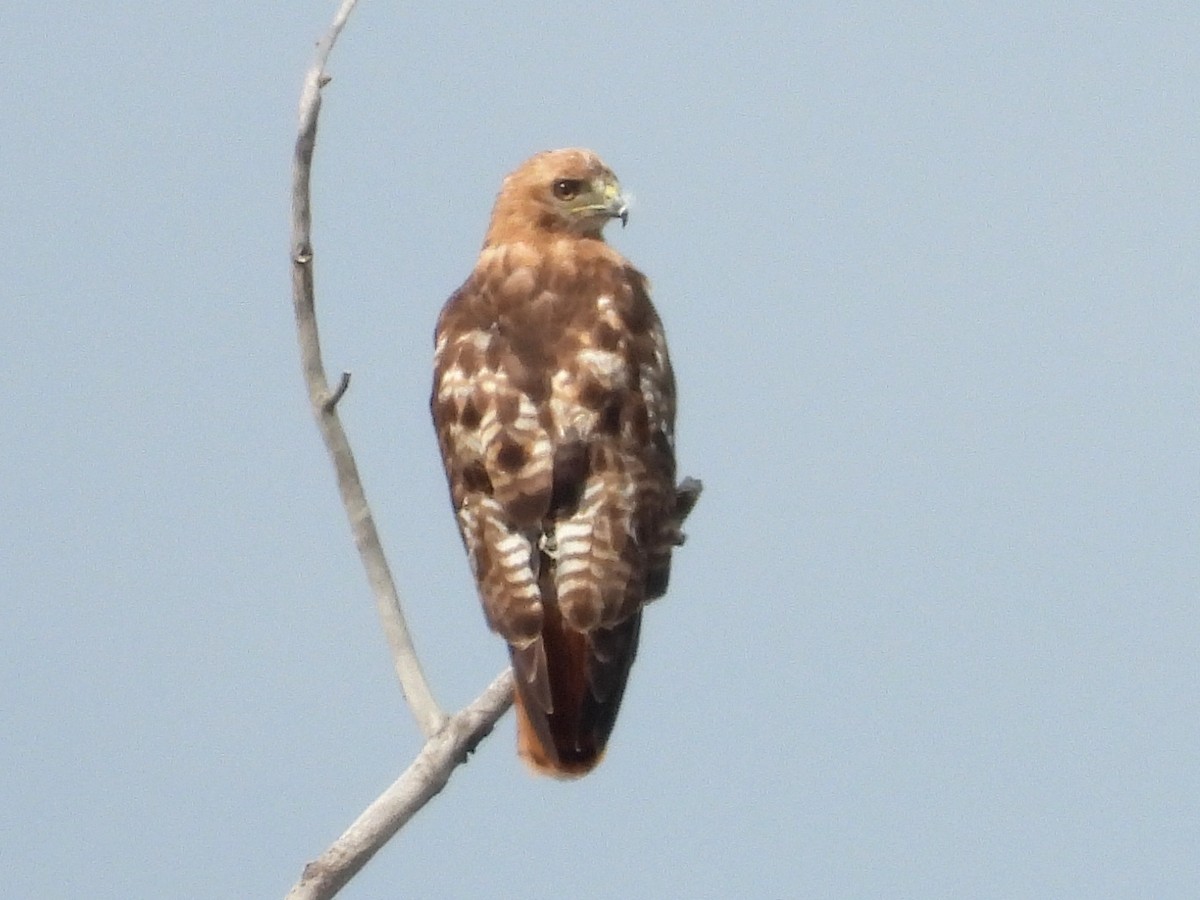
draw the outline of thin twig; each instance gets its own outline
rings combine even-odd
[[[349,828],[317,859],[307,865],[300,880],[288,894],[286,900],[327,900],[335,895],[409,819],[446,785],[453,770],[460,765],[490,731],[512,702],[513,683],[510,670],[505,670],[475,701],[451,718],[440,732],[428,742],[407,770],[369,806]]]
[[[327,411],[333,411],[348,389],[350,384],[351,376],[350,372],[344,371],[341,376],[339,383],[333,391],[325,400],[322,408]]]
[[[427,738],[435,734],[446,719],[435,700],[422,671],[404,618],[400,601],[361,482],[351,449],[335,407],[349,383],[345,374],[337,389],[331,393],[321,356],[315,312],[310,195],[311,167],[321,101],[321,86],[329,80],[323,69],[335,42],[357,0],[343,0],[329,32],[318,45],[315,60],[306,75],[299,108],[299,130],[294,155],[292,198],[292,267],[293,299],[304,375],[317,423],[335,467],[339,490],[371,588],[401,686],[419,728]]]

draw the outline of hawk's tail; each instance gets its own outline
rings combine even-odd
[[[547,704],[535,673],[533,680],[523,676],[529,674],[529,663],[537,664],[534,657],[536,644],[523,650],[511,648],[517,686],[516,702],[518,753],[535,772],[560,778],[577,778],[592,770],[601,760],[614,725],[637,648],[641,611],[610,629],[598,628],[586,634],[570,629],[559,614],[556,602],[545,603],[542,641],[551,703]]]

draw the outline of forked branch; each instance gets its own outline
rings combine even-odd
[[[408,769],[368,807],[350,827],[317,859],[307,865],[300,880],[288,894],[286,900],[327,900],[335,895],[411,817],[446,785],[454,769],[464,761],[512,703],[513,684],[510,670],[506,670],[472,703],[448,720],[444,728],[428,741]]]
[[[335,42],[357,0],[344,0],[327,35],[319,43],[315,59],[306,75],[299,108],[299,130],[294,155],[292,193],[292,276],[293,298],[303,371],[316,421],[335,468],[339,491],[372,592],[401,686],[419,728],[428,739],[444,724],[445,716],[437,704],[425,678],[409,634],[399,598],[358,473],[355,460],[336,408],[349,386],[349,373],[343,374],[338,387],[331,391],[321,356],[314,297],[314,256],[311,239],[310,181],[322,88],[329,80],[323,69]]]
[[[404,824],[447,783],[452,772],[482,740],[513,702],[511,673],[504,671],[476,701],[448,719],[434,700],[411,641],[400,602],[364,492],[351,449],[336,409],[349,387],[350,373],[344,373],[331,391],[322,359],[315,313],[314,258],[311,237],[310,179],[322,90],[330,79],[323,71],[331,50],[357,0],[343,0],[306,76],[299,106],[299,127],[293,163],[291,248],[293,300],[303,372],[312,410],[333,463],[343,504],[370,584],[404,695],[427,742],[402,776],[376,800],[328,850],[307,866],[287,900],[329,900]]]
[[[335,895],[408,820],[446,785],[455,768],[462,764],[513,702],[513,680],[506,669],[475,701],[448,719],[434,700],[415,653],[396,590],[337,409],[350,385],[350,373],[343,373],[332,391],[322,361],[315,313],[313,249],[311,239],[310,182],[322,89],[329,81],[324,65],[357,0],[343,0],[306,76],[299,106],[299,127],[293,164],[291,245],[293,301],[304,376],[313,413],[333,463],[343,504],[370,584],[404,695],[426,740],[415,760],[321,856],[306,866],[302,876],[287,896],[287,900],[327,900]],[[700,483],[687,478],[678,488],[676,508],[679,526],[699,496]]]

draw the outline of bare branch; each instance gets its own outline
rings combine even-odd
[[[401,604],[361,482],[351,448],[335,408],[348,386],[348,375],[344,375],[337,389],[331,393],[321,356],[315,310],[310,195],[311,167],[321,101],[321,88],[329,79],[323,70],[333,46],[357,0],[343,0],[328,33],[318,45],[316,57],[306,75],[299,108],[299,131],[295,147],[292,193],[292,275],[293,299],[304,377],[317,423],[335,468],[339,490],[372,591],[400,684],[419,728],[428,739],[438,732],[446,718],[435,700],[422,671],[402,611]]]
[[[292,194],[292,262],[293,296],[303,372],[315,418],[335,468],[339,490],[371,588],[404,694],[426,741],[414,762],[319,858],[307,865],[300,880],[287,895],[288,900],[330,900],[416,812],[443,789],[456,767],[462,764],[514,701],[511,671],[502,672],[478,699],[448,719],[435,701],[422,672],[404,618],[400,602],[363,490],[351,449],[336,410],[350,384],[350,374],[345,371],[331,392],[321,356],[315,310],[310,195],[311,168],[323,87],[330,81],[323,67],[357,0],[343,0],[306,76],[299,109],[299,131],[295,147]],[[677,489],[676,524],[681,527],[700,493],[700,483],[686,478]]]
[[[316,57],[305,78],[299,113],[299,129],[294,156],[292,198],[292,258],[293,298],[303,371],[316,421],[336,470],[338,485],[359,553],[366,570],[402,689],[427,743],[402,776],[374,802],[321,857],[309,865],[288,896],[297,900],[324,900],[334,896],[413,815],[445,786],[454,769],[463,762],[512,704],[512,676],[506,669],[475,702],[448,720],[436,703],[422,672],[404,618],[400,602],[367,502],[354,459],[335,407],[349,388],[350,374],[344,371],[335,390],[330,390],[321,356],[315,309],[310,194],[311,167],[323,86],[330,81],[323,68],[356,0],[343,0],[329,31],[318,46]]]
[[[368,807],[340,838],[317,859],[307,865],[300,880],[287,895],[287,900],[326,900],[333,897],[414,814],[445,787],[455,767],[463,763],[511,704],[513,691],[511,672],[506,669],[475,701],[448,720],[445,727],[427,743],[408,769]]]

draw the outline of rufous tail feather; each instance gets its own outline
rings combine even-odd
[[[546,705],[537,684],[527,684],[517,677],[516,704],[518,753],[535,773],[561,778],[577,778],[589,772],[600,763],[617,716],[628,675],[637,651],[641,612],[611,628],[598,628],[587,634],[570,629],[559,614],[546,565],[542,579],[543,613],[542,644],[550,689],[550,704]],[[510,647],[516,672],[523,670],[519,658],[523,652]]]

